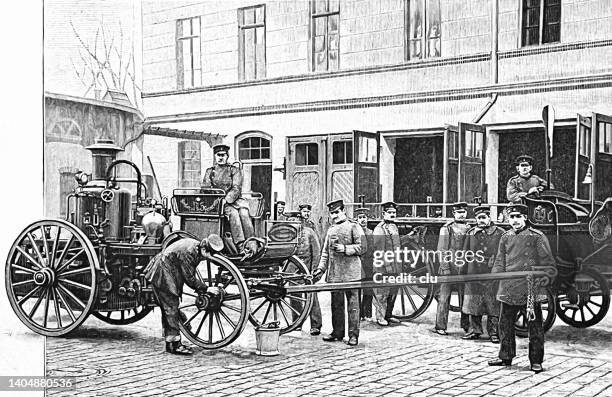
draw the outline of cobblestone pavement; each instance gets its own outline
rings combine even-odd
[[[530,371],[527,356],[527,341],[519,338],[516,359],[510,368],[488,367],[486,361],[497,356],[498,346],[486,341],[462,341],[458,330],[458,315],[451,315],[450,336],[443,337],[430,333],[435,313],[433,304],[426,314],[413,322],[382,328],[370,323],[363,323],[359,346],[352,348],[342,343],[326,343],[307,334],[307,322],[302,333],[298,331],[280,337],[280,356],[262,357],[255,355],[254,330],[249,326],[234,344],[218,351],[205,351],[196,347],[196,353],[190,357],[173,356],[163,352],[163,341],[160,335],[159,308],[139,323],[127,326],[111,326],[92,319],[68,338],[47,338],[47,374],[57,376],[77,376],[77,391],[49,391],[47,395],[168,396],[284,395],[349,396],[372,395],[405,396],[453,395],[472,396],[612,396],[612,319],[591,329],[581,330],[562,325],[559,319],[547,336],[544,372],[536,375]],[[329,330],[329,294],[321,294],[324,311],[324,331]]]

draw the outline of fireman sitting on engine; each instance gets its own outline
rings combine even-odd
[[[179,325],[181,321],[186,321],[186,317],[179,309],[179,301],[182,294],[183,285],[186,284],[199,294],[209,293],[207,294],[219,295],[219,289],[213,286],[209,287],[196,276],[196,269],[199,263],[207,257],[209,244],[223,245],[219,237],[211,235],[208,239],[200,241],[190,238],[181,239],[171,244],[152,259],[145,270],[145,278],[152,283],[154,293],[162,310],[162,324],[166,345],[166,352],[181,355],[188,355],[193,353],[192,349],[182,344]]]
[[[254,228],[250,217],[248,204],[247,200],[241,197],[242,183],[243,179],[241,169],[228,163],[228,158],[229,146],[225,145],[215,145],[213,149],[215,160],[215,164],[206,170],[202,183],[202,188],[212,188],[221,189],[226,193],[224,211],[229,220],[230,228],[234,242],[240,250],[244,241],[249,238],[254,236]]]

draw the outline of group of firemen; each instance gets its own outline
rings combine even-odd
[[[516,166],[517,174],[507,182],[507,197],[511,203],[505,214],[512,229],[505,231],[492,222],[489,207],[482,205],[474,209],[476,223],[473,227],[466,223],[468,205],[464,201],[453,204],[453,218],[440,229],[437,251],[453,253],[460,251],[481,252],[474,261],[461,265],[454,261],[439,261],[438,275],[480,274],[531,270],[533,266],[550,266],[555,264],[547,237],[529,225],[527,207],[520,203],[523,196],[543,190],[546,182],[532,173],[533,160],[529,155],[518,156]],[[356,208],[353,212],[354,219],[348,217],[342,200],[333,200],[327,204],[331,224],[321,242],[317,228],[310,218],[312,207],[309,203],[301,203],[297,211],[287,211],[284,202],[278,201],[275,219],[300,221],[302,226],[296,254],[311,271],[316,283],[325,275],[327,283],[372,280],[374,274],[399,275],[407,267],[395,257],[374,266],[373,255],[374,251],[393,252],[402,245],[396,223],[397,205],[393,202],[382,203],[382,219],[372,231],[368,227],[368,208]],[[491,366],[510,366],[516,353],[514,322],[517,312],[522,309],[529,309],[532,318],[528,324],[531,371],[542,372],[544,336],[540,303],[546,297],[541,287],[528,288],[528,281],[520,279],[456,284],[440,283],[438,291],[438,304],[434,332],[446,337],[451,292],[456,289],[461,297],[461,327],[466,332],[462,339],[479,339],[483,334],[482,317],[487,315],[487,333],[491,342],[500,343],[499,358],[488,362]],[[208,287],[194,276],[196,265],[207,255],[201,241],[184,239],[169,246],[152,260],[146,273],[153,286],[162,310],[162,320],[168,353],[191,354],[191,349],[180,343],[178,301],[184,283],[198,292],[218,294],[218,288]],[[383,327],[401,321],[392,315],[398,288],[382,285],[378,288],[331,290],[332,333],[322,337],[325,342],[343,341],[345,336],[345,316],[348,316],[348,346],[358,345],[360,321],[370,320]],[[247,207],[240,197],[242,180],[240,169],[227,163],[229,146],[219,145],[214,147],[215,165],[206,171],[203,186],[223,189],[226,193],[225,215],[229,218],[231,231],[239,248],[254,234]],[[310,317],[310,335],[319,335],[322,327],[321,310],[316,292]],[[534,302],[528,306],[528,296],[534,297]]]

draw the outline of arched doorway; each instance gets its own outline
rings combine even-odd
[[[266,133],[259,131],[246,131],[236,136],[235,141],[236,157],[242,165],[243,175],[243,191],[249,191],[258,192],[262,194],[264,198],[265,206],[264,212],[270,211],[271,205],[272,175],[272,167],[271,152],[272,136]]]

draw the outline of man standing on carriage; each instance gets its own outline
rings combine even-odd
[[[525,309],[528,316],[534,316],[528,323],[529,347],[529,358],[531,365],[531,370],[537,373],[543,370],[542,365],[544,354],[544,332],[542,322],[542,312],[540,303],[546,299],[546,294],[542,287],[531,286],[529,281],[525,279],[500,281],[497,296],[501,304],[499,327],[501,342],[498,359],[489,361],[490,366],[510,366],[516,354],[515,330],[514,325],[516,315],[521,309]],[[512,229],[502,234],[494,264],[491,272],[496,273],[532,270],[532,266],[555,266],[555,261],[548,240],[542,232],[528,226],[527,222],[528,206],[521,204],[515,204],[508,207],[509,221]]]
[[[507,183],[507,190],[506,192],[508,201],[512,203],[521,203],[521,198],[529,194],[540,193],[547,187],[547,181],[540,177],[532,173],[534,158],[528,155],[519,155],[515,161],[517,174],[509,179]],[[550,189],[555,189],[551,182]]]
[[[483,314],[487,314],[487,333],[492,343],[499,343],[498,328],[499,313],[500,309],[499,303],[496,299],[497,281],[485,281],[483,282],[470,282],[465,285],[465,290],[462,311],[469,314],[470,327],[469,332],[461,339],[479,339],[483,332],[482,325]],[[477,274],[490,273],[493,265],[501,236],[504,232],[503,229],[493,224],[490,217],[490,208],[486,206],[478,206],[474,210],[477,225],[468,230],[463,248],[464,252],[476,253],[474,261],[468,262],[467,274]]]
[[[386,202],[381,205],[382,209],[383,220],[376,226],[373,233],[374,247],[374,251],[385,252],[396,252],[400,247],[400,238],[398,229],[395,221],[397,210],[397,205],[393,202]],[[392,313],[397,295],[398,289],[397,287],[374,288],[374,306],[376,310],[376,322],[382,326],[386,326],[390,323],[400,323],[398,319],[392,316]],[[394,255],[393,261],[384,261],[382,272],[386,275],[399,275],[402,271],[402,265]]]
[[[241,249],[242,243],[247,239],[254,236],[254,228],[250,216],[248,203],[245,198],[241,198],[243,177],[240,168],[228,163],[229,154],[229,146],[225,145],[215,145],[213,151],[215,160],[214,165],[206,170],[202,183],[202,188],[211,188],[220,189],[225,192],[225,198],[224,213],[228,218],[233,239],[237,247]]]
[[[363,231],[357,223],[348,219],[344,207],[343,200],[334,200],[327,204],[332,224],[328,230],[325,238],[319,264],[313,275],[316,282],[320,279],[323,273],[327,272],[326,279],[328,283],[360,281],[362,268],[360,257],[362,250]],[[345,333],[345,295],[348,303],[348,332],[349,336],[348,345],[353,346],[358,345],[359,329],[359,290],[355,289],[331,291],[332,326],[333,330],[331,334],[322,338],[326,342],[342,341]]]
[[[360,257],[362,264],[362,280],[367,281],[372,281],[373,275],[373,257],[374,247],[373,232],[367,226],[369,209],[364,207],[354,208],[354,216],[364,232],[365,240],[362,245],[362,253]],[[361,320],[368,320],[372,318],[373,288],[366,288],[361,290],[360,291],[360,316]]]
[[[451,253],[453,260],[456,252],[463,249],[466,234],[469,227],[466,222],[467,210],[467,203],[463,202],[458,202],[453,205],[453,220],[448,222],[440,228],[437,250],[442,254],[438,274],[441,275],[454,275],[465,274],[465,269],[461,266],[455,265],[454,261],[447,262],[444,258]],[[435,327],[434,332],[440,335],[447,335],[446,331],[447,327],[451,294],[453,290],[457,290],[460,299],[460,307],[463,296],[464,285],[460,283],[454,284],[448,284],[444,283],[440,285],[439,292]],[[469,316],[461,311],[461,327],[467,334],[469,327]]]
[[[161,252],[152,258],[144,272],[146,279],[152,283],[153,289],[159,305],[162,311],[162,324],[166,346],[166,352],[181,355],[189,355],[193,353],[192,349],[181,344],[180,329],[179,323],[187,320],[185,316],[179,309],[179,302],[182,295],[183,285],[186,284],[200,295],[206,293],[218,295],[220,290],[216,287],[208,287],[196,274],[198,264],[207,257],[208,240],[199,241],[191,238],[185,238],[172,243]],[[217,235],[214,244],[222,245],[221,239]],[[213,239],[209,235],[209,240]]]

